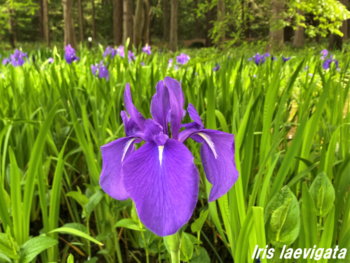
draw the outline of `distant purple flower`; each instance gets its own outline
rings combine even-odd
[[[181,85],[178,81],[166,76],[164,80],[159,81],[156,86],[156,91],[150,104],[152,119],[146,119],[138,110],[133,103],[129,84],[126,85],[124,96],[124,103],[126,111],[121,111],[126,137],[120,138],[101,147],[103,165],[99,183],[104,191],[113,198],[119,200],[126,200],[130,198],[135,204],[138,216],[143,224],[158,236],[166,236],[174,234],[182,228],[190,219],[198,201],[199,183],[199,173],[194,162],[194,157],[185,144],[186,140],[190,139],[202,144],[200,153],[205,174],[212,185],[209,195],[209,202],[213,202],[228,192],[238,179],[239,174],[236,168],[234,135],[220,131],[206,129],[197,111],[193,105],[189,104],[187,110],[193,122],[185,124],[181,123],[183,117],[185,100]],[[141,147],[135,150],[135,144],[144,142]],[[168,121],[170,115],[170,126]]]
[[[134,53],[129,50],[128,53],[129,64],[132,60],[136,60]]]
[[[159,49],[159,54],[163,53],[162,52],[162,49]]]
[[[143,62],[140,63],[142,64],[140,65],[145,66],[145,63]]]
[[[291,59],[291,57],[286,57],[282,56],[283,61],[284,63]]]
[[[103,65],[103,61],[101,61],[100,64],[91,65],[92,74],[95,76],[96,76],[96,71],[98,71],[98,74],[99,78],[105,78],[107,82],[109,79],[109,72],[106,66]]]
[[[69,43],[68,46],[65,47],[65,59],[68,64],[70,64],[74,61],[75,61],[80,59],[75,55],[75,52],[74,47],[73,49]]]
[[[9,61],[14,67],[21,66],[25,63],[24,57],[25,58],[29,61],[27,54],[28,53],[24,53],[20,50],[16,49],[14,53],[15,54],[10,55],[10,58],[8,59],[4,59],[3,62],[4,65],[8,63]]]
[[[306,66],[304,69],[306,72],[309,68],[309,66]]]
[[[253,77],[256,78],[256,74],[254,74]]]
[[[3,65],[5,65],[10,62],[10,59],[6,58],[4,58],[2,62]]]
[[[271,61],[277,61],[277,57],[273,56],[271,56]]]
[[[119,46],[117,49],[117,53],[120,57],[124,58],[125,57],[124,46]]]
[[[328,55],[328,51],[329,50],[325,49],[321,51],[321,56],[322,54],[321,59],[324,60]]]
[[[185,64],[190,60],[190,58],[187,54],[181,53],[176,59],[177,63],[184,65]]]
[[[337,69],[339,68],[338,61],[338,60],[333,59],[333,55],[330,55],[330,58],[326,59],[325,60],[323,63],[322,67],[326,70],[330,68],[332,62],[334,62],[334,65],[335,63]]]
[[[263,55],[266,57],[270,57],[270,53],[267,52]]]
[[[213,69],[213,71],[217,72],[220,68],[219,64],[217,62],[217,64]]]
[[[254,57],[248,59],[248,61],[250,61],[254,60],[254,61],[257,66],[265,63],[266,59],[266,57],[271,56],[269,55],[271,54],[267,53],[263,55],[260,55],[258,52],[257,54],[253,56]]]
[[[49,63],[53,63],[54,61],[55,60],[51,57],[48,59]]]
[[[168,63],[168,67],[172,67],[173,59],[169,59]]]
[[[178,70],[179,68],[178,64],[177,66],[176,64],[174,67],[175,70]]]
[[[148,53],[146,54],[151,55],[151,46],[147,45],[146,46],[142,48],[143,53]]]
[[[112,60],[113,59],[117,53],[117,51],[112,47],[108,47],[110,46],[106,47],[105,51],[104,51],[103,55],[104,59],[107,55],[111,55]]]

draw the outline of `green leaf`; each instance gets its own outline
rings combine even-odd
[[[67,262],[68,263],[74,263],[74,257],[71,253],[68,257]]]
[[[277,247],[282,247],[286,244],[288,246],[292,244],[299,235],[300,225],[300,211],[298,202],[295,196],[290,190],[288,186],[285,186],[274,196],[268,204],[266,208],[265,214],[265,219],[270,215],[266,213],[271,213],[271,219],[268,226],[268,236],[272,244]]]
[[[331,182],[328,177],[325,173],[320,173],[314,180],[311,186],[309,191],[315,205],[316,211],[318,216],[324,217],[330,210],[332,206],[335,199],[335,193],[334,188]]]
[[[202,228],[209,213],[209,209],[205,209],[207,210],[201,210],[199,218],[196,219],[191,225],[191,231],[194,233],[200,231]]]
[[[89,203],[89,198],[83,194],[76,191],[71,191],[66,194],[66,196],[71,197],[74,199],[83,207]]]
[[[26,242],[21,246],[20,251],[20,263],[27,263],[31,262],[34,258],[42,252],[50,247],[55,245],[59,242],[47,236],[39,236],[31,239]]]
[[[192,243],[190,238],[188,234],[184,232],[182,236],[181,242],[180,257],[181,260],[184,261],[188,262],[192,257],[193,253],[193,243]]]
[[[104,192],[100,189],[99,189],[89,198],[89,202],[85,205],[86,213],[89,214],[91,213],[100,202],[104,196]]]
[[[103,246],[103,244],[85,233],[75,229],[67,227],[62,227],[51,231],[50,233],[55,233],[55,232],[63,234],[68,234],[81,237],[91,241],[99,245]]]
[[[190,259],[190,263],[210,263],[210,258],[206,250],[202,247],[200,247],[199,251],[199,255],[197,252],[194,252],[191,261]]]
[[[2,253],[8,257],[14,259],[19,259],[19,255],[18,257],[16,250],[11,246],[11,243],[8,238],[7,234],[3,233],[0,233],[0,253]]]
[[[123,227],[129,229],[140,231],[144,231],[144,229],[141,229],[139,225],[133,219],[126,218],[119,220],[114,226],[114,228],[121,227]]]
[[[1,261],[10,262],[11,263],[11,259],[4,254],[2,253],[0,253],[0,263]]]

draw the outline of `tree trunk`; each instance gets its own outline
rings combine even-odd
[[[42,0],[43,6],[43,30],[44,36],[47,46],[50,46],[49,27],[49,13],[48,4],[48,0]]]
[[[332,50],[342,50],[342,48],[343,40],[341,36],[334,34],[330,34],[329,39],[329,48],[327,49]]]
[[[195,36],[197,40],[199,38],[198,31],[199,33],[198,21],[197,14],[195,10],[194,10],[193,14],[194,12],[195,27]],[[199,8],[198,7],[198,0],[195,0],[195,9]]]
[[[174,52],[175,51],[177,50],[178,38],[178,0],[171,0],[171,12],[170,31],[170,40],[169,49]]]
[[[113,27],[114,43],[115,45],[119,45],[122,44],[123,30],[123,4],[122,0],[113,0]]]
[[[143,0],[137,0],[135,15],[134,22],[134,44],[135,48],[138,48],[142,41],[143,23],[144,19],[143,4]]]
[[[274,28],[278,25],[276,25],[281,18],[282,20],[282,14],[284,10],[285,4],[284,5],[284,0],[272,0],[272,16],[271,18],[269,42],[268,51],[272,50],[270,49],[272,48],[277,50],[282,49],[283,49],[284,43],[284,30],[283,28],[279,29]]]
[[[348,39],[349,38],[348,21],[349,20],[344,20],[342,24],[341,30],[343,34],[343,39],[344,41]],[[341,2],[348,10],[349,4],[349,0],[341,0]]]
[[[129,37],[130,41],[129,43],[133,43],[133,0],[124,0],[123,4],[124,12],[124,36],[123,43],[124,41],[124,44]]]
[[[142,39],[142,43],[143,45],[148,44],[149,46],[150,42],[149,36],[150,28],[150,21],[149,12],[150,8],[148,0],[143,0],[143,26]]]
[[[63,5],[64,23],[64,44],[66,47],[69,43],[73,48],[77,48],[77,44],[76,40],[74,24],[73,15],[73,8],[72,10],[73,1],[71,0],[62,0]]]
[[[168,20],[167,7],[167,1],[169,0],[163,0],[163,40],[166,41],[168,40],[169,32]]]
[[[45,0],[39,0],[39,7],[38,11],[39,19],[39,36],[41,42],[44,38],[43,21],[43,1]]]
[[[11,48],[14,49],[16,45],[16,42],[14,30],[14,21],[13,23],[14,15],[14,11],[13,9],[9,9],[9,37]]]
[[[92,8],[92,22],[93,36],[93,40],[96,40],[96,33],[95,18],[95,9],[94,0],[91,0]]]
[[[219,47],[223,45],[225,41],[225,27],[222,23],[224,22],[225,18],[225,0],[218,0],[217,9],[217,21],[219,25],[218,32],[219,35],[219,39],[217,45]]]
[[[294,35],[293,46],[296,47],[303,47],[304,45],[304,27],[300,26],[297,26],[296,31],[295,29]],[[303,15],[303,12],[299,10],[298,9],[298,13],[302,15]]]
[[[79,40],[82,44],[84,42],[84,38],[83,21],[83,15],[82,0],[78,0],[78,9],[79,25]]]
[[[212,40],[209,34],[211,33],[209,33],[213,26],[213,24],[211,23],[213,15],[213,10],[215,9],[211,9],[207,11],[206,18],[206,47],[211,47],[213,45]],[[212,0],[209,0],[209,4],[211,1]]]

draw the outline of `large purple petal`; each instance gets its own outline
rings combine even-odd
[[[144,124],[146,120],[133,104],[130,89],[130,84],[128,83],[127,82],[124,94],[124,101],[125,107],[132,120],[137,123],[137,124],[143,132],[144,128]]]
[[[154,120],[160,124],[163,128],[165,134],[168,134],[167,117],[170,110],[171,109],[168,89],[164,86],[164,82],[160,80],[157,84],[156,88],[156,92],[152,99],[151,106],[151,113]]]
[[[179,135],[179,131],[181,127],[181,122],[183,114],[184,99],[184,95],[182,90],[181,85],[178,81],[169,77],[165,77],[164,81],[168,89],[170,97],[171,113],[171,126],[172,138],[176,140],[177,140]]]
[[[198,115],[197,111],[193,105],[190,102],[189,105],[187,109],[188,112],[190,117],[194,122],[203,127],[204,127],[204,126],[199,115]]]
[[[194,128],[183,130],[179,137],[180,142],[184,142],[189,137],[197,142],[202,143],[201,152],[200,152],[204,170],[208,180],[213,186],[210,192],[209,199],[210,202],[215,200],[227,193],[237,180],[239,175],[235,164],[234,155],[235,151],[234,140],[234,135],[219,131]]]
[[[102,188],[107,194],[115,199],[120,200],[125,200],[129,198],[129,195],[125,189],[122,180],[122,174],[121,170],[122,166],[122,162],[128,158],[134,151],[134,143],[137,138],[129,137],[121,138],[107,144],[101,147],[102,156],[103,160],[103,165],[101,174],[100,179],[100,184]]]
[[[121,113],[121,117],[123,121],[125,132],[126,136],[130,136],[135,134],[136,133],[140,133],[141,131],[140,127],[127,115],[126,111],[122,111]]]
[[[164,146],[158,146],[153,142],[148,142],[129,157],[123,164],[123,179],[124,185],[131,198],[135,203],[139,217],[146,227],[159,236],[164,236],[171,235],[177,232],[184,224],[188,222],[195,208],[197,202],[199,182],[199,176],[198,171],[193,162],[193,156],[184,144],[170,138]]]

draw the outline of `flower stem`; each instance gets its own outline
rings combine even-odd
[[[179,233],[178,232],[173,235],[164,237],[166,243],[167,243],[170,250],[171,258],[171,263],[180,263],[180,253],[181,241],[181,237]]]

